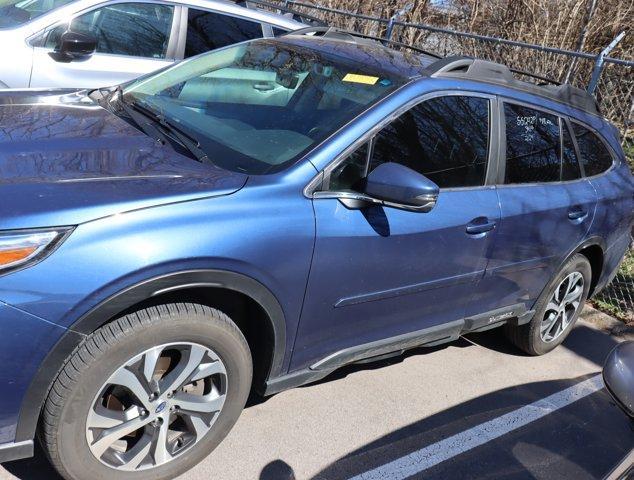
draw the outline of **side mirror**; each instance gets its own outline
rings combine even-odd
[[[634,419],[634,340],[622,343],[615,347],[609,355],[603,367],[603,377],[606,388],[617,404],[629,417]]]
[[[67,63],[76,60],[84,59],[95,53],[97,46],[97,39],[91,35],[77,32],[67,31],[62,34],[58,47],[50,54],[53,59],[59,62]]]
[[[365,194],[375,199],[381,200],[386,206],[421,212],[428,212],[435,206],[439,192],[439,187],[425,176],[409,168],[397,163],[389,162],[380,165],[369,174],[366,181]]]

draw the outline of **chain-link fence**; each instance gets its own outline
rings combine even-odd
[[[328,25],[359,32],[365,35],[391,41],[393,49],[415,47],[441,56],[460,55],[477,57],[505,64],[512,68],[559,82],[569,83],[584,89],[591,85],[593,74],[596,70],[598,80],[592,88],[599,102],[603,114],[622,131],[625,145],[634,150],[634,62],[609,57],[604,54],[594,54],[572,51],[464,32],[458,32],[428,25],[402,22],[395,18],[390,19],[329,8],[299,0],[278,1],[280,6],[321,20]],[[526,76],[523,80],[535,82],[535,78]],[[259,5],[259,0],[250,0]]]
[[[623,261],[617,275],[614,279],[600,294],[595,297],[594,302],[600,309],[621,318],[629,323],[634,323],[634,251],[632,242],[630,248]]]
[[[441,56],[458,55],[472,56],[505,64],[518,71],[530,72],[531,76],[523,76],[523,80],[535,82],[535,74],[560,82],[570,83],[578,87],[593,91],[600,105],[602,113],[622,131],[623,146],[631,166],[634,170],[634,62],[607,57],[609,49],[598,55],[571,51],[463,32],[458,32],[428,25],[399,22],[398,14],[390,19],[325,7],[300,0],[286,0],[267,5],[276,5],[310,17],[311,25],[317,19],[327,25],[358,32],[385,41],[389,40],[392,47],[398,49],[415,47]],[[615,280],[594,300],[598,307],[628,322],[634,322],[634,251],[631,247]],[[264,3],[256,0],[252,3]]]

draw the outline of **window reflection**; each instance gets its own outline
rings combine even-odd
[[[397,118],[378,133],[374,140],[369,168],[362,168],[361,160],[367,151],[367,147],[358,150],[342,163],[331,175],[330,190],[359,189],[363,177],[382,163],[391,162],[399,163],[426,176],[441,188],[464,187],[484,185],[485,180],[489,143],[489,100],[484,98],[463,96],[445,96],[423,102]]]
[[[49,48],[57,48],[62,34],[69,29],[75,32],[84,33],[94,36],[97,41],[97,52],[102,53],[151,58],[162,59],[166,57],[173,16],[173,6],[145,3],[113,4],[96,10],[73,19],[70,25],[61,25],[52,30],[48,35],[45,46]]]
[[[260,23],[217,13],[198,10],[190,8],[188,12],[188,23],[185,53],[186,58],[215,49],[248,40],[262,37],[262,27]]]
[[[509,184],[559,181],[561,172],[559,122],[558,117],[520,105],[504,104],[506,131],[506,160],[505,183]]]
[[[592,176],[597,175],[609,169],[612,164],[612,156],[604,144],[596,135],[586,128],[573,122],[573,129],[579,149],[584,170],[586,176]]]

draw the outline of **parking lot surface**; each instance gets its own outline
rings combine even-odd
[[[544,357],[527,357],[508,344],[499,330],[471,335],[455,343],[432,349],[418,349],[398,358],[344,368],[319,383],[279,394],[267,399],[253,398],[230,435],[205,461],[183,476],[181,480],[363,480],[419,478],[573,479],[577,480],[601,478],[634,446],[634,429],[623,413],[618,410],[602,387],[600,373],[602,362],[619,339],[581,320],[563,345]],[[0,479],[57,479],[40,454],[36,458],[0,465]]]

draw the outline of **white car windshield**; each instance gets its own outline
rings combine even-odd
[[[6,29],[18,27],[32,20],[57,8],[72,2],[73,0],[0,0],[0,29]]]

